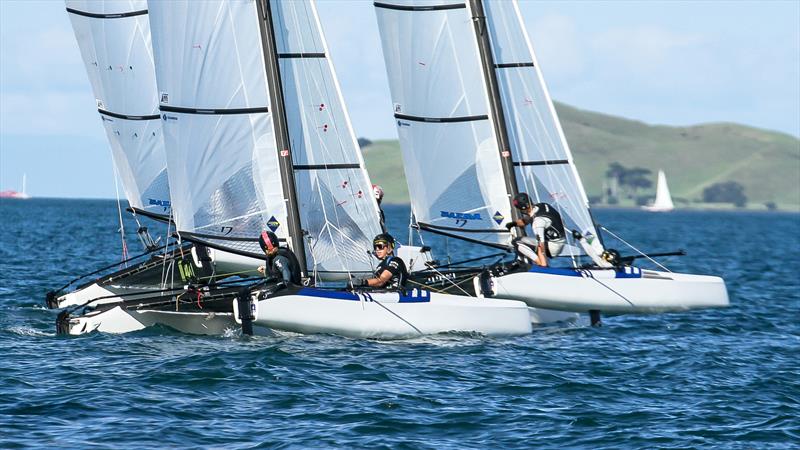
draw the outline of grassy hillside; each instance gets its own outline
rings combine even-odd
[[[659,168],[665,171],[676,206],[706,206],[699,204],[703,189],[717,182],[734,181],[744,186],[749,207],[760,208],[767,202],[774,202],[783,210],[800,210],[800,140],[785,134],[734,124],[706,124],[688,127],[651,126],[640,122],[582,110],[556,103],[556,107],[588,196],[600,196],[604,177],[609,164],[616,161],[627,167],[643,167],[653,171],[652,179],[655,186],[655,175]],[[385,187],[387,203],[404,203],[408,201],[408,193],[403,174],[399,144],[395,141],[378,141],[364,148],[366,163],[373,181]],[[640,194],[655,193],[645,191]]]

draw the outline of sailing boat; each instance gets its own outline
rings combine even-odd
[[[115,174],[120,179],[124,194],[139,226],[137,232],[145,251],[137,256],[128,257],[121,207],[119,212],[123,249],[122,261],[77,277],[61,288],[48,293],[46,303],[49,308],[63,308],[120,301],[127,298],[141,298],[142,294],[175,287],[182,289],[185,280],[175,274],[180,263],[188,263],[197,252],[191,245],[176,246],[172,241],[159,246],[139,220],[139,216],[168,222],[171,209],[166,154],[163,144],[161,118],[159,113],[155,72],[146,2],[142,0],[123,2],[100,2],[80,0],[66,0],[66,7],[96,101],[96,105],[110,145]],[[66,314],[59,319],[66,320]]]
[[[26,189],[26,174],[23,174],[22,183],[22,188],[21,192],[15,191],[14,190],[0,191],[0,198],[28,199],[31,199],[30,195],[27,194]]]
[[[513,335],[531,332],[528,308],[521,302],[476,299],[421,290],[400,292],[327,288],[325,283],[372,272],[371,237],[380,233],[379,213],[338,86],[313,2],[260,1],[251,2],[150,2],[149,7],[161,113],[176,228],[180,238],[213,249],[217,259],[250,271],[261,257],[254,236],[269,228],[297,254],[307,286],[288,286],[273,282],[219,288],[209,285],[195,289],[188,298],[182,294],[106,304],[64,323],[64,333],[77,334],[94,330],[118,332],[138,330],[153,322],[173,324],[181,320],[202,325],[202,320],[238,320],[245,331],[252,326],[291,331],[333,333],[347,336],[390,339],[453,331],[477,332],[489,335]]]
[[[597,267],[587,257],[587,251],[596,256],[605,250],[589,209],[587,198],[528,38],[516,1],[446,0],[420,2],[399,0],[374,2],[415,220],[416,229],[510,251],[513,237],[505,228],[505,223],[519,218],[519,213],[511,204],[511,199],[522,190],[538,201],[552,204],[560,213],[567,229],[579,232],[585,239],[581,243],[568,234],[564,252],[571,268],[531,267],[511,262],[490,267],[474,278],[476,295],[489,297],[518,299],[533,307],[578,312],[591,312],[593,322],[599,321],[599,311],[615,313],[645,313],[728,306],[727,290],[722,278],[647,270],[631,266]]]
[[[658,171],[656,195],[653,205],[643,206],[643,209],[654,212],[668,212],[673,210],[674,206],[667,183],[665,174],[663,170]]]

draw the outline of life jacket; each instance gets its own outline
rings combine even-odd
[[[547,240],[554,240],[563,239],[565,236],[565,231],[562,219],[557,210],[547,203],[538,203],[533,205],[533,210],[536,211],[533,217],[545,217],[551,220],[551,226],[545,230],[545,236]]]
[[[376,269],[375,274],[379,278],[383,271],[388,270],[392,273],[392,277],[384,287],[393,289],[404,288],[408,276],[408,272],[404,262],[401,258],[398,258],[393,255],[390,255],[381,262]]]
[[[269,258],[267,262],[267,266],[270,272],[272,277],[282,278],[282,274],[278,268],[274,267],[275,259],[279,256],[286,258],[289,262],[289,268],[291,276],[291,282],[297,285],[301,285],[301,271],[300,266],[295,254],[287,248],[283,247],[279,247],[277,252],[274,256]]]

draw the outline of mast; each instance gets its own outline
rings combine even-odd
[[[287,211],[289,237],[289,245],[297,257],[303,277],[308,277],[303,236],[295,187],[294,168],[284,103],[283,93],[279,68],[270,0],[258,0],[256,4],[259,17],[259,22],[268,88],[271,101],[272,115],[278,153],[278,160]]]
[[[512,156],[510,143],[495,70],[495,66],[490,44],[485,13],[481,0],[469,0],[470,9],[478,45],[482,69],[488,92],[491,113],[493,118],[493,124],[497,138],[499,155],[505,182],[505,186],[511,206],[511,219],[515,221],[520,218],[519,211],[513,206],[513,197],[519,193]],[[521,229],[522,236],[526,232]]]

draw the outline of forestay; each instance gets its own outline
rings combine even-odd
[[[285,239],[286,210],[280,180],[275,139],[255,1],[212,2],[150,1],[149,6],[159,94],[172,197],[176,199],[173,211],[178,231],[197,233],[213,237],[215,244],[243,249],[255,254],[261,253],[256,242],[223,240],[229,238],[255,238],[268,227]]]
[[[486,0],[484,4],[494,62],[511,148],[519,190],[526,192],[539,202],[551,203],[561,214],[566,228],[579,230],[585,235],[589,233],[597,235],[588,207],[588,202],[559,121],[548,93],[520,14],[516,0]]]
[[[295,185],[302,227],[306,235],[305,247],[307,264],[310,272],[370,272],[372,267],[370,255],[372,238],[381,231],[377,204],[371,192],[371,185],[344,105],[314,4],[310,1],[285,2],[273,1],[271,5],[285,109],[293,160]]]
[[[97,106],[112,150],[113,161],[130,205],[160,214],[168,214],[170,206],[168,175],[158,108],[156,82],[146,1],[142,0],[113,2],[80,0],[66,0],[66,6],[95,97]]]
[[[479,54],[472,23],[464,3],[455,1],[388,0],[375,2],[377,16],[413,211],[420,224],[461,236],[486,242],[507,243],[510,237],[503,225],[511,217],[509,196],[504,187],[504,182]]]

